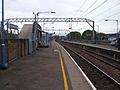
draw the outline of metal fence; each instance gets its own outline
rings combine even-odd
[[[5,51],[7,60],[9,62],[12,60],[17,59],[24,56],[28,55],[29,53],[28,54],[29,48],[29,44],[27,43],[29,43],[27,39],[11,39],[7,40],[9,41],[5,40],[5,49],[6,53]],[[2,60],[1,55],[2,57],[1,49],[1,45],[0,48],[0,65],[1,63],[1,58]],[[1,39],[0,41],[0,46],[1,44]]]

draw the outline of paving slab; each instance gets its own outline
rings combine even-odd
[[[40,48],[39,51],[38,51],[31,55],[29,55],[18,60],[16,60],[10,63],[10,68],[9,68],[6,70],[0,71],[0,90],[64,90],[64,87],[62,73],[59,58],[58,51],[56,46],[53,42],[52,44],[49,48]]]

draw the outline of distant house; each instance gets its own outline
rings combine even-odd
[[[117,46],[117,40],[119,39],[116,39],[120,36],[120,32],[117,33],[107,34],[108,40],[110,44],[110,45],[115,46]]]
[[[120,36],[120,32],[116,33],[106,34],[108,38],[108,40],[114,39]]]

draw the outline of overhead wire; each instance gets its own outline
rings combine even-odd
[[[94,7],[92,5],[90,5],[91,7],[88,8],[88,9],[85,10],[85,14],[84,15],[88,15],[106,3],[105,3],[108,2],[109,0],[105,0],[105,1],[103,1],[103,2],[91,10],[91,11],[88,12],[87,11],[89,10],[89,8]],[[103,15],[105,12],[108,12],[110,10],[120,5],[120,2],[118,2],[117,4],[107,9],[107,10],[104,10],[102,13],[99,13],[98,15],[96,15],[97,17],[98,15]],[[103,19],[100,19],[102,20],[107,18],[113,17],[118,15],[120,15],[120,12],[116,12],[116,13],[109,14],[109,16],[105,17]],[[95,3],[95,2],[92,2]],[[94,4],[93,4],[94,5]],[[87,13],[86,12],[87,12]],[[103,13],[103,14],[102,14]],[[100,20],[99,20],[100,21]],[[105,20],[104,20],[105,21]],[[98,22],[98,21],[97,22]]]
[[[86,12],[85,16],[91,13],[98,8],[107,2],[109,0],[106,0],[100,4],[93,9],[87,13]]]
[[[80,9],[84,6],[87,1],[88,0],[84,0],[84,1],[80,7],[79,9]]]
[[[119,3],[115,4],[115,5],[111,7],[106,10],[105,10],[98,14],[92,17],[96,17],[97,15],[97,17],[103,15],[104,13],[105,11],[105,13],[114,8],[120,5],[120,3]]]
[[[118,15],[120,14],[120,12],[118,12],[116,13],[111,15],[107,17],[107,18]]]
[[[84,0],[84,1],[80,6],[78,10],[74,13],[73,18],[78,12],[82,11],[81,8],[86,4],[87,0]],[[72,21],[71,23],[70,22],[69,27],[70,29],[70,24],[71,24],[72,26]]]
[[[85,4],[87,1],[88,0],[84,0],[84,1],[80,6],[79,8],[73,16],[75,16],[76,13],[79,13],[77,12],[82,10],[81,9]]]
[[[109,18],[120,14],[120,12],[116,12],[118,13],[115,13],[105,18]],[[105,17],[97,21],[98,22],[102,21]]]
[[[110,15],[107,17],[105,17],[97,21],[97,22],[101,22],[103,19],[112,17],[120,14],[120,12],[116,12],[118,13],[115,13],[111,15]],[[112,7],[107,9],[108,10],[103,11],[105,12],[114,8],[115,7],[119,6],[120,4],[120,2],[118,3]],[[101,15],[101,14],[100,13],[100,15]]]
[[[96,0],[84,11],[82,15],[86,12],[96,4],[98,0]]]

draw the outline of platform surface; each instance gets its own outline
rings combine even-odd
[[[0,70],[0,90],[66,90],[65,87],[64,79],[63,78],[63,74],[60,61],[59,51],[61,51],[60,52],[62,56],[63,64],[67,81],[68,89],[69,90],[92,90],[88,83],[86,81],[83,76],[73,62],[72,62],[67,54],[65,54],[65,52],[60,45],[59,45],[54,41],[53,41],[50,46],[49,48],[41,48],[33,54],[19,59],[14,61],[9,64],[11,66],[6,70]],[[58,46],[59,48],[60,50],[58,50]],[[68,61],[65,61],[66,60]]]
[[[120,50],[118,50],[118,48],[114,46],[107,45],[97,44],[85,43],[78,42],[72,41],[64,41],[67,42],[74,43],[84,45],[94,47],[98,48],[105,49],[113,51],[120,52]]]

